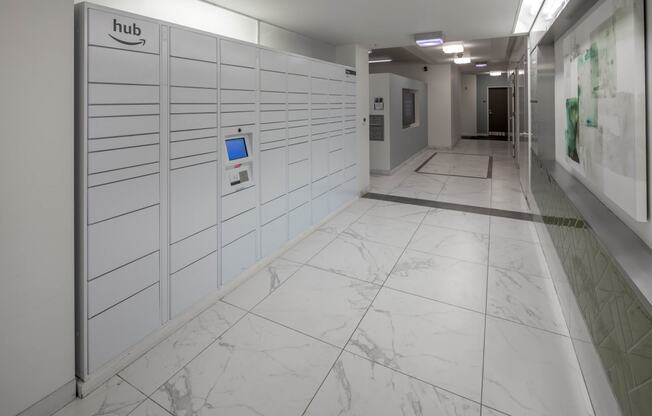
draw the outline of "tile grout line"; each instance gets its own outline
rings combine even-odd
[[[360,325],[372,307],[376,299],[384,287],[385,283],[404,254],[412,240],[418,231],[419,228],[423,222],[424,216],[421,222],[412,234],[406,245],[387,275],[363,314],[360,318],[357,324],[344,344],[335,360],[328,371],[320,384],[302,412],[304,416],[308,410],[329,376],[340,359],[350,341],[357,331]]]
[[[159,389],[169,381],[175,377],[189,365],[209,348],[217,342],[229,331],[234,327],[247,316],[249,312],[242,308],[238,307],[234,305],[228,304],[244,312],[241,317],[236,320],[233,324],[220,333],[220,335],[213,340],[183,366],[179,370],[175,371],[173,375],[168,378],[160,385],[154,390],[155,391],[146,397],[151,400],[161,407],[164,407],[160,403],[153,398],[152,397]],[[214,304],[210,306],[212,307],[219,302],[226,303],[220,300]]]
[[[483,339],[482,366],[481,378],[480,401],[480,415],[482,416],[483,412],[484,398],[484,382],[485,378],[486,356],[487,331],[488,311],[488,302],[489,282],[489,278],[491,247],[491,230],[492,222],[490,218],[489,225],[489,233],[487,253],[486,281],[485,292],[484,324]]]

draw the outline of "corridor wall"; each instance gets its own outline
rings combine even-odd
[[[356,137],[356,74],[353,69],[98,6],[84,3],[76,5],[77,59],[77,289],[77,375],[83,382],[105,377],[128,355],[142,347],[143,340],[159,333],[221,287],[251,270],[262,260],[280,250],[358,196]],[[250,175],[234,180],[224,169],[242,167],[225,152],[226,139],[247,139],[246,159],[251,166]]]

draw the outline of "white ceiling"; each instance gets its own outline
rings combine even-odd
[[[356,43],[370,47],[384,48],[410,45],[414,43],[413,34],[442,30],[447,41],[491,38],[509,36],[512,31],[520,0],[207,0],[225,8],[235,11],[334,45]]]
[[[513,50],[523,47],[524,37],[520,36],[464,41],[464,55],[472,59],[472,63],[458,66],[463,73],[481,73],[493,70],[506,70]],[[374,49],[369,58],[390,58],[395,62],[413,62],[433,64],[452,64],[456,54],[445,54],[441,46],[422,48],[415,45],[411,45],[401,48],[388,48]],[[477,62],[486,62],[488,67],[480,68],[474,67]]]

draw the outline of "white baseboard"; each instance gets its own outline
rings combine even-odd
[[[62,408],[75,399],[76,393],[76,380],[72,379],[49,395],[29,407],[16,416],[49,416],[55,413]]]

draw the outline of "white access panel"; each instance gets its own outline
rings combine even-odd
[[[279,197],[287,192],[287,148],[283,146],[273,149],[262,151],[260,155],[260,164],[261,176],[260,180],[261,196],[261,205]]]
[[[175,273],[171,275],[170,290],[171,288],[171,315],[175,316],[187,309],[199,300],[214,292],[217,288],[217,251],[206,256]]]
[[[288,241],[288,215],[284,215],[261,227],[262,256],[264,257],[272,253]]]
[[[227,283],[243,272],[256,261],[256,247],[257,243],[256,232],[253,231],[243,237],[222,248],[222,258],[230,260],[222,262],[222,284]]]
[[[217,224],[217,205],[216,194],[218,185],[217,178],[217,169],[216,162],[207,163],[171,171],[170,176],[170,228],[171,242],[176,242],[193,234]]]
[[[160,326],[159,295],[159,287],[158,283],[127,299],[105,312],[90,319],[88,325],[88,364],[90,372],[94,371],[131,346],[152,332]]]

